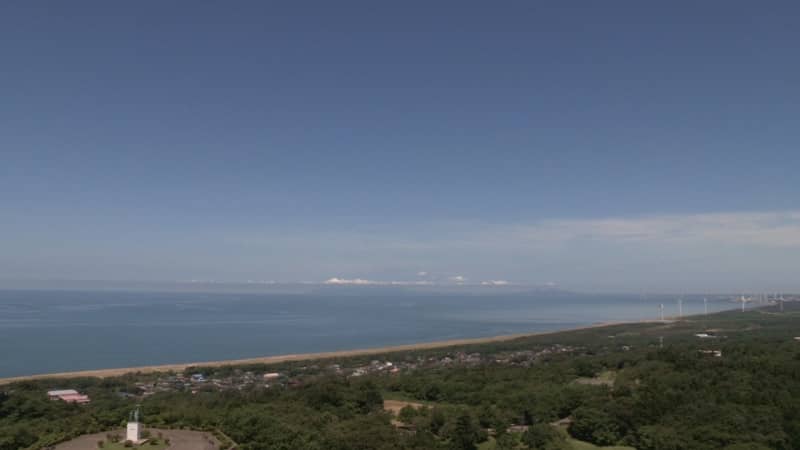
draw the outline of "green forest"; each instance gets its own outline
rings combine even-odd
[[[527,366],[509,363],[453,364],[439,367],[351,377],[312,372],[297,384],[231,391],[169,392],[141,398],[131,397],[136,382],[155,375],[131,374],[116,378],[25,381],[0,387],[0,450],[46,448],[79,435],[121,427],[135,404],[140,403],[147,427],[203,429],[231,439],[239,449],[342,449],[574,449],[577,442],[592,446],[621,446],[644,450],[712,450],[800,449],[800,340],[800,305],[787,304],[784,312],[774,307],[690,317],[680,321],[625,324],[528,337],[511,341],[384,355],[398,361],[434,357],[464,351],[492,355],[559,345],[578,350],[548,355]],[[213,376],[240,369],[294,373],[308,361],[266,366],[194,368],[190,371]],[[80,389],[93,399],[87,406],[48,400],[44,392],[55,387]],[[422,407],[405,406],[396,416],[384,410],[385,399],[414,402]],[[359,357],[325,362],[357,365]],[[711,335],[705,339],[695,335],[702,331]],[[381,356],[360,357],[364,361]]]

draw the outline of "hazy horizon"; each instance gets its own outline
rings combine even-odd
[[[433,282],[427,283],[369,280],[343,280],[348,282],[312,281],[287,282],[267,281],[175,280],[82,280],[6,279],[0,278],[0,291],[7,290],[99,291],[144,292],[228,293],[279,294],[362,295],[373,296],[403,294],[418,295],[488,295],[523,294],[527,295],[556,294],[637,296],[641,298],[661,298],[670,299],[703,297],[733,299],[743,296],[758,298],[765,296],[769,297],[798,295],[799,290],[789,289],[764,291],[726,290],[688,291],[676,288],[672,290],[602,290],[598,289],[582,290],[553,284],[497,283],[486,282],[476,283]]]

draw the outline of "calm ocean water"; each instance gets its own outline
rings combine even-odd
[[[442,295],[438,294],[392,295],[323,295],[188,293],[0,290],[0,377],[90,369],[230,359],[286,354],[377,347],[438,340],[564,329],[605,321],[652,319],[658,318],[658,303],[665,302],[667,316],[678,313],[674,300],[643,299],[638,296],[557,294]],[[703,312],[702,298],[684,301],[684,314]],[[730,302],[709,302],[709,311],[734,308]]]

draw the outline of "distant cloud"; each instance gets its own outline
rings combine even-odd
[[[509,282],[505,280],[489,280],[485,281],[482,281],[480,284],[484,286],[505,286],[509,284]]]
[[[452,276],[448,278],[449,281],[458,283],[462,283],[466,282],[467,278],[463,276],[459,275],[455,275],[457,276]]]
[[[346,279],[334,277],[326,280],[322,284],[331,285],[362,285],[360,286],[368,285],[401,286],[405,285],[410,286],[417,286],[432,285],[433,283],[429,281],[380,281],[357,278],[353,279]]]
[[[430,281],[426,281],[422,280],[424,281],[392,281],[388,282],[388,284],[395,285],[404,286],[402,285],[411,286],[422,286],[433,285],[434,283]]]
[[[377,282],[358,278],[354,279],[343,279],[334,277],[329,279],[325,281],[324,280],[324,284],[333,285],[367,285],[380,284]]]
[[[418,273],[417,271],[417,276],[422,277],[424,277],[428,275],[428,272],[424,271],[419,271]]]

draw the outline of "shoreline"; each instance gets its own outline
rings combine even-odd
[[[467,338],[425,342],[390,346],[321,352],[289,354],[227,360],[207,361],[117,368],[97,369],[28,375],[0,378],[0,385],[24,381],[86,377],[106,378],[120,376],[131,373],[154,373],[176,371],[182,371],[190,367],[218,367],[234,365],[255,364],[272,364],[285,362],[311,360],[318,360],[400,352],[404,351],[425,350],[467,345],[509,341],[522,338],[613,326],[618,325],[648,323],[669,323],[673,320],[638,320],[636,321],[602,322],[586,326],[559,330],[513,334],[474,338]]]

